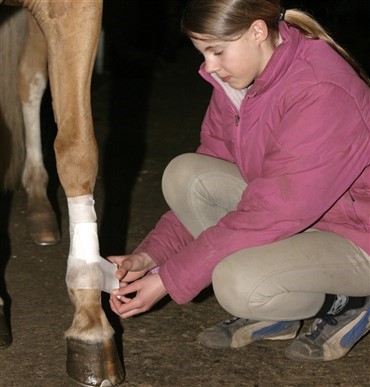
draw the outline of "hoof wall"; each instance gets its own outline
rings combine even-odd
[[[78,383],[84,386],[91,386],[108,387],[116,385],[124,381],[124,371],[119,359],[115,343],[113,339],[97,342],[87,342],[75,339],[67,338],[67,374]]]
[[[33,212],[28,215],[27,220],[29,232],[32,239],[35,244],[43,246],[54,245],[60,242],[60,234],[55,217],[53,213],[37,213]]]

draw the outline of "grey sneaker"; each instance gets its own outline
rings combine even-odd
[[[285,356],[290,359],[294,360],[311,361],[329,361],[338,359],[344,357],[351,349],[370,329],[370,297],[368,297],[366,303],[362,308],[349,310],[342,315],[338,316],[328,315],[321,319],[316,319],[307,333],[301,335],[286,349]]]
[[[198,335],[197,339],[199,343],[206,347],[214,349],[236,348],[245,346],[257,340],[265,339],[274,340],[282,340],[294,338],[299,330],[301,325],[300,321],[284,321],[280,322],[272,321],[256,321],[234,317],[234,318],[222,322],[212,327],[208,328]]]

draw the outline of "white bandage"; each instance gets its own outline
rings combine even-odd
[[[96,212],[95,214],[93,195],[86,195],[84,196],[76,197],[67,199],[69,216],[70,245],[69,258],[83,260],[87,263],[97,262],[100,258],[98,237],[97,233]]]
[[[100,257],[98,236],[97,231],[96,215],[94,205],[93,195],[86,195],[81,197],[67,198],[70,224],[70,246],[66,279],[67,286],[70,288],[81,289],[99,289],[108,292],[119,287],[119,282],[114,276],[115,270],[115,266]]]

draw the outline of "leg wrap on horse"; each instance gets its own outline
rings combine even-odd
[[[113,276],[116,270],[115,266],[100,257],[97,230],[96,215],[94,207],[93,195],[85,195],[80,197],[68,198],[68,203],[70,226],[70,247],[66,279],[67,287],[77,289],[99,289],[109,292],[113,289],[119,287],[119,281]]]

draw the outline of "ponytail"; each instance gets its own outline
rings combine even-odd
[[[323,40],[327,43],[340,55],[351,65],[358,74],[370,88],[370,78],[355,59],[329,35],[325,29],[313,18],[306,13],[302,11],[295,9],[289,9],[285,11],[284,19],[286,22],[300,30],[304,35],[310,38],[319,39]]]

